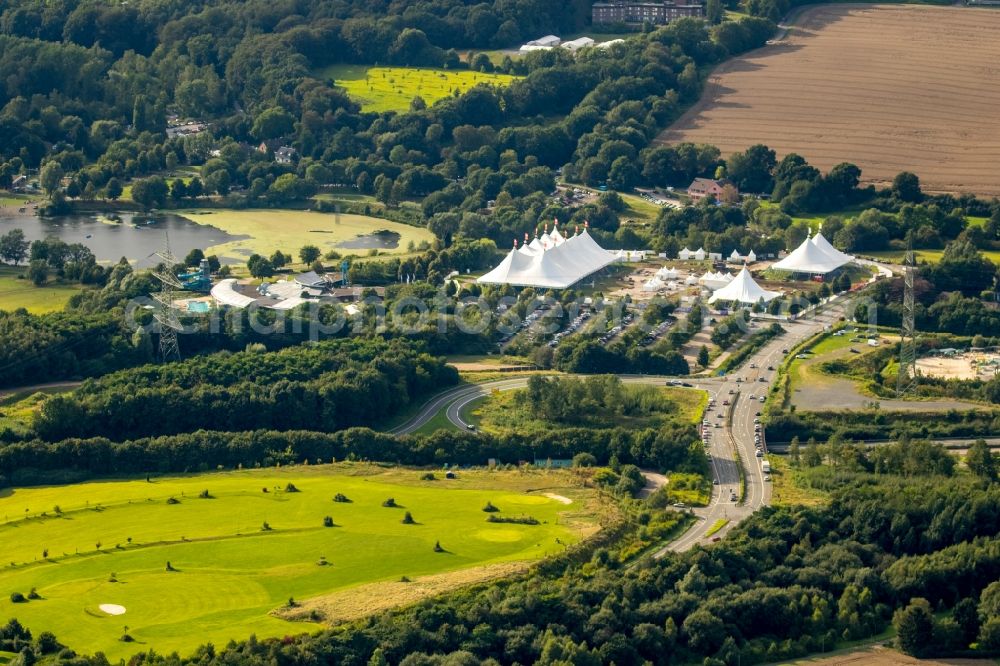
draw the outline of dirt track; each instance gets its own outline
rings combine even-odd
[[[783,40],[724,64],[712,74],[701,100],[659,138],[667,142],[689,141],[716,144],[725,154],[764,142],[782,155],[795,151],[824,171],[845,160],[859,165],[867,182],[885,182],[904,169],[919,174],[925,189],[1000,196],[1000,181],[994,169],[1000,161],[1000,43],[1000,10],[904,5],[823,5],[804,11]]]

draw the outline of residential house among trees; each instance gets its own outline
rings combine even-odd
[[[287,146],[280,146],[275,152],[275,161],[280,164],[292,164],[297,154],[294,148]]]
[[[694,201],[699,201],[707,196],[711,196],[717,201],[723,200],[723,193],[727,186],[735,188],[729,181],[700,178],[695,178],[687,190],[688,196]]]

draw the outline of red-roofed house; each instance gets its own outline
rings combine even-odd
[[[711,195],[717,201],[719,201],[725,187],[731,184],[727,181],[701,178],[695,178],[687,190],[688,196],[693,200],[697,201]]]

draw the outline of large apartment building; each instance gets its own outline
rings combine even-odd
[[[658,2],[639,2],[627,0],[610,0],[606,2],[594,3],[592,9],[592,24],[611,23],[641,24],[647,22],[656,25],[661,25],[682,17],[704,17],[704,5],[699,3],[681,3],[674,0],[662,0]]]

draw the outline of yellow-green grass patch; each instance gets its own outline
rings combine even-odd
[[[869,256],[888,261],[892,263],[902,263],[906,252],[902,250],[892,250],[890,251],[868,251],[860,253],[864,256]],[[920,250],[914,250],[915,259],[918,263],[925,262],[931,264],[935,264],[941,261],[945,250],[932,250],[922,249]],[[988,259],[994,263],[1000,265],[1000,251],[981,250],[980,252]]]
[[[426,68],[358,66],[354,65],[335,65],[317,71],[318,77],[333,79],[335,84],[345,89],[352,98],[360,104],[365,112],[406,111],[415,97],[420,96],[429,106],[441,99],[455,95],[456,89],[460,94],[479,84],[506,86],[519,77],[503,74],[490,74],[465,70],[455,71]]]
[[[312,466],[275,469],[85,483],[68,486],[15,489],[0,499],[0,538],[5,545],[0,577],[5,594],[0,599],[0,612],[17,617],[34,632],[52,631],[67,645],[83,652],[103,651],[114,661],[140,650],[189,653],[200,643],[224,644],[231,639],[288,635],[313,630],[316,625],[292,624],[271,614],[291,597],[301,601],[367,584],[505,563],[531,561],[555,553],[597,529],[583,509],[593,510],[595,499],[575,475],[564,471],[530,476],[535,486],[575,498],[571,506],[537,494],[525,495],[523,473],[460,471],[458,480],[419,481],[424,472],[356,465]],[[487,523],[482,507],[489,501],[500,509],[499,515],[529,515],[541,522],[537,525]],[[7,597],[11,591],[27,593],[34,587],[42,599],[14,605]],[[98,610],[101,604],[124,605],[126,614],[112,617]],[[125,624],[138,644],[119,642]],[[402,524],[403,512],[410,511],[417,524]],[[344,493],[351,503],[333,503],[335,493]],[[391,496],[400,508],[381,506]],[[335,527],[323,527],[324,516],[332,517]],[[301,492],[285,492],[290,482]],[[446,552],[433,551],[438,540]],[[206,489],[211,498],[198,497]]]
[[[705,533],[705,537],[710,537],[718,532],[728,524],[728,519],[717,519],[713,524]]]
[[[796,506],[800,505],[817,506],[827,502],[828,494],[804,484],[799,471],[792,467],[788,458],[783,456],[771,455],[768,459],[771,465],[771,503],[775,506]],[[800,452],[804,453],[805,443],[802,443]]]
[[[25,271],[25,267],[0,266],[0,310],[12,311],[22,307],[34,314],[40,314],[62,310],[73,295],[82,289],[80,285],[59,283],[51,280],[41,286],[36,286],[29,280],[20,277]]]
[[[270,256],[276,249],[297,258],[299,249],[306,245],[314,245],[324,252],[335,251],[343,255],[367,256],[368,249],[351,249],[342,247],[343,243],[365,235],[384,230],[400,234],[398,246],[392,249],[379,249],[379,254],[406,254],[409,243],[433,242],[433,234],[427,229],[362,215],[323,213],[312,211],[250,209],[246,210],[178,211],[173,212],[197,223],[215,226],[231,235],[248,237],[205,248],[206,254],[215,254],[222,258],[244,262],[253,253]]]

